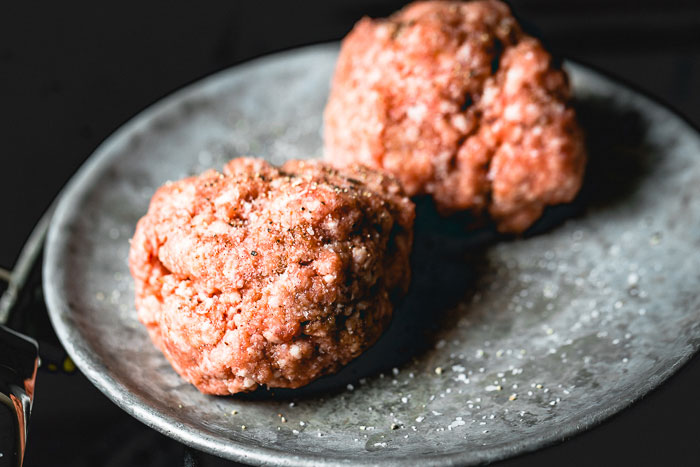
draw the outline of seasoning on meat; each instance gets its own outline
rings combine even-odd
[[[153,341],[180,375],[207,394],[229,394],[253,390],[259,386],[296,388],[336,370],[363,352],[377,340],[391,319],[394,300],[408,289],[414,207],[393,178],[359,166],[337,170],[320,161],[290,161],[278,169],[261,160],[241,158],[231,161],[221,173],[211,170],[200,175],[164,185],[153,197],[147,214],[139,221],[131,245],[129,260],[134,281],[139,319],[145,324]]]

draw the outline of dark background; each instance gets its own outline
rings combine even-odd
[[[385,16],[406,2],[383,0],[306,1],[290,2],[198,2],[183,6],[145,1],[137,4],[91,2],[82,4],[59,2],[5,4],[0,15],[0,198],[2,213],[0,228],[0,265],[10,269],[31,229],[65,183],[101,141],[138,112],[173,91],[204,76],[260,55],[312,43],[340,39],[362,15]],[[666,102],[698,126],[700,118],[700,1],[512,0],[510,4],[528,30],[543,39],[554,52],[590,64]],[[182,447],[129,417],[93,388],[79,373],[68,375],[44,372],[39,375],[26,466],[85,465],[177,465],[182,462]],[[669,381],[640,402],[596,428],[556,446],[507,461],[501,465],[698,465],[700,454],[700,358],[696,357]],[[204,455],[204,465],[231,465]]]

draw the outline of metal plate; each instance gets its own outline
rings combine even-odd
[[[242,462],[288,465],[347,464],[447,465],[489,461],[531,450],[587,428],[623,408],[662,382],[696,351],[700,340],[700,183],[700,138],[695,130],[660,105],[581,66],[569,63],[581,121],[587,132],[591,161],[583,193],[572,205],[551,209],[524,239],[500,238],[488,230],[465,232],[458,220],[441,220],[424,203],[419,206],[412,291],[396,312],[390,331],[373,348],[338,374],[296,391],[287,390],[226,397],[205,396],[179,378],[151,344],[136,317],[127,262],[128,240],[157,185],[222,164],[232,157],[250,154],[266,156],[273,162],[320,155],[322,113],[338,46],[322,45],[270,56],[210,77],[171,96],[134,118],[102,145],[63,191],[48,237],[44,281],[51,318],[61,340],[81,370],[118,405],[153,428],[199,449]]]

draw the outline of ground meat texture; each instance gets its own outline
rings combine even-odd
[[[469,2],[421,2],[411,4],[387,19],[362,19],[343,41],[325,114],[324,142],[326,158],[338,167],[358,163],[387,171],[398,178],[409,195],[429,194],[433,197],[439,211],[445,215],[464,210],[489,214],[502,232],[523,232],[540,216],[545,206],[571,201],[580,188],[586,159],[582,134],[569,103],[570,89],[565,73],[553,65],[551,57],[537,40],[523,33],[504,3],[489,0]]]
[[[320,161],[291,161],[278,169],[261,160],[244,158],[232,160],[221,173],[211,170],[197,176],[164,185],[154,194],[147,214],[139,221],[131,245],[129,264],[135,283],[136,305],[140,321],[145,324],[153,341],[181,376],[205,393],[220,395],[255,390],[259,386],[295,388],[335,371],[365,350],[377,340],[391,319],[394,300],[406,291],[410,279],[409,258],[415,209],[394,178],[359,166],[337,170]]]

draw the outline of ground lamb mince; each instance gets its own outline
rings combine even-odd
[[[409,258],[412,241],[414,207],[393,178],[358,166],[337,171],[321,161],[290,161],[278,169],[261,160],[240,158],[230,162],[221,173],[213,171],[162,186],[153,197],[147,214],[139,221],[131,245],[129,261],[135,284],[137,310],[153,341],[180,375],[207,394],[228,394],[254,390],[260,385],[295,388],[340,368],[374,343],[389,323],[393,308],[392,301],[406,291],[410,278]]]
[[[359,163],[387,171],[398,178],[409,195],[427,194],[433,197],[443,215],[464,210],[490,214],[502,231],[521,232],[539,218],[545,206],[571,201],[580,188],[586,159],[582,135],[569,102],[569,85],[565,73],[555,65],[539,41],[523,33],[505,3],[487,0],[470,2],[415,2],[387,19],[363,18],[343,41],[324,118],[324,146],[327,159],[339,167]]]

